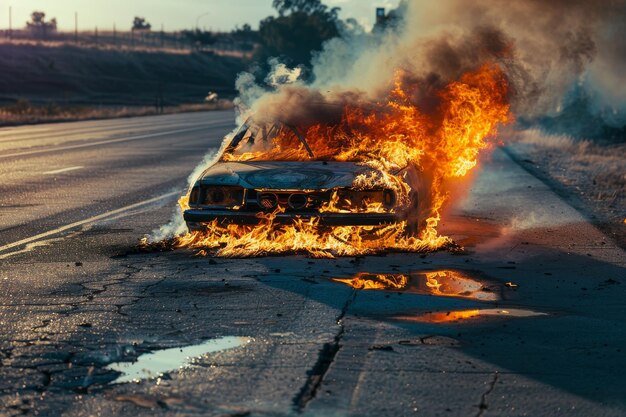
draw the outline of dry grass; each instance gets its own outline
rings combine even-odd
[[[189,55],[195,52],[191,49],[185,48],[167,48],[155,46],[151,46],[139,45],[135,46],[123,45],[115,45],[107,43],[92,44],[88,43],[76,44],[72,42],[61,40],[20,39],[10,39],[4,38],[0,40],[0,45],[31,46],[54,48],[60,48],[69,46],[86,49],[109,51],[144,52],[164,53],[169,54]]]
[[[534,168],[542,172],[548,177],[556,181],[566,190],[579,198],[591,216],[608,229],[613,236],[623,244],[626,239],[625,223],[626,213],[626,143],[605,143],[587,140],[577,140],[564,135],[549,135],[535,129],[531,129],[512,133],[509,147],[528,164],[533,164]]]
[[[56,46],[33,43],[18,44],[0,43],[0,79],[1,103],[11,104],[22,98],[45,107],[46,102],[61,103],[67,107],[87,106],[91,108],[122,106],[136,107],[141,106],[150,107],[157,97],[161,97],[164,103],[171,106],[195,102],[200,104],[209,91],[215,92],[225,99],[235,95],[234,85],[237,74],[246,68],[246,64],[242,59],[197,53],[170,53],[163,51],[101,49],[60,44]]]
[[[18,100],[16,104],[0,107],[0,126],[10,126],[28,124],[69,121],[103,119],[177,113],[231,109],[233,105],[231,100],[221,100],[216,103],[183,104],[175,106],[165,106],[161,112],[153,106],[62,106],[52,103],[42,106],[31,105],[27,100]]]

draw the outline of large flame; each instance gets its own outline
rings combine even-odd
[[[436,227],[440,220],[442,208],[448,199],[446,183],[464,176],[476,165],[479,152],[489,146],[486,138],[495,133],[496,125],[509,121],[508,86],[504,75],[497,65],[485,65],[475,71],[467,73],[458,80],[450,83],[438,93],[439,105],[435,112],[424,113],[412,101],[412,86],[401,71],[397,72],[395,85],[384,102],[347,105],[343,110],[340,124],[332,125],[319,123],[311,126],[299,126],[316,158],[322,160],[357,161],[377,169],[378,174],[358,177],[353,185],[357,189],[380,184],[394,189],[403,202],[409,188],[401,175],[396,175],[400,168],[412,165],[427,176],[431,182],[430,191],[430,215],[419,238],[406,236],[404,223],[375,227],[363,227],[359,226],[320,228],[316,219],[298,220],[292,225],[281,225],[273,223],[277,212],[267,214],[259,213],[260,224],[256,226],[210,224],[207,232],[192,232],[177,238],[176,246],[194,248],[220,256],[231,257],[255,256],[275,253],[300,252],[319,257],[368,254],[388,250],[415,251],[429,251],[452,245],[450,238],[437,234]],[[310,160],[304,146],[294,147],[288,135],[279,135],[274,140],[274,148],[242,152],[228,156],[229,160]],[[336,211],[333,202],[322,210]],[[183,209],[187,208],[187,198],[182,198],[180,202]],[[370,206],[367,211],[375,211],[380,207]]]

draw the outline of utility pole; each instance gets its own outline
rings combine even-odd
[[[116,25],[114,22],[113,29],[113,42],[114,46],[117,46],[116,31]]]
[[[9,30],[8,35],[9,39],[12,39],[12,6],[9,6]]]
[[[199,31],[199,22],[201,18],[209,14],[210,14],[210,12],[206,12],[202,14],[201,14],[196,17],[196,23],[195,28],[196,26],[196,31]]]
[[[164,46],[164,26],[162,22],[161,27],[160,40],[161,48],[165,47]]]
[[[78,15],[76,11],[75,14],[75,27],[74,36],[74,40],[77,45],[78,42],[78,27],[77,29],[78,21]]]

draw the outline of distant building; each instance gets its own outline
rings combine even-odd
[[[376,24],[378,25],[382,25],[384,22],[386,17],[385,12],[385,8],[376,8]]]
[[[376,21],[373,28],[373,32],[379,32],[387,30],[397,30],[400,23],[402,19],[403,14],[405,13],[406,5],[406,1],[401,1],[399,6],[395,9],[390,10],[387,14],[385,8],[376,8]]]

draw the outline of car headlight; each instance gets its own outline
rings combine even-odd
[[[395,193],[391,190],[387,189],[381,190],[361,190],[339,189],[337,193],[338,200],[336,204],[337,208],[345,210],[368,211],[378,211],[382,209],[390,210],[396,203]]]
[[[197,186],[193,188],[190,194],[190,206],[204,206],[226,208],[232,208],[243,205],[244,199],[244,189],[241,187],[204,185],[206,186]]]

